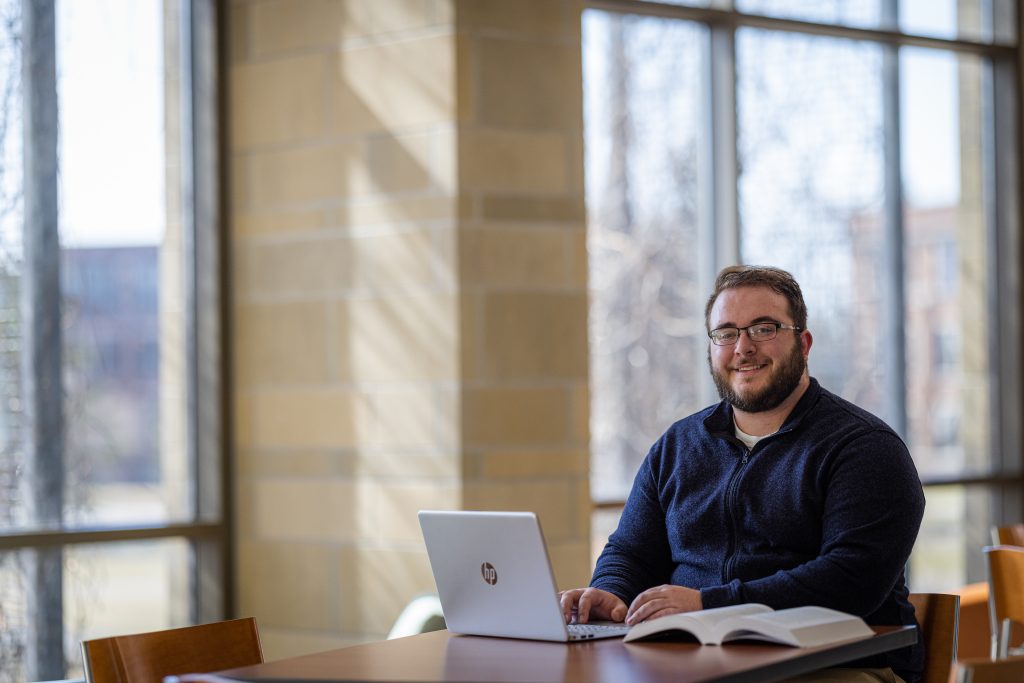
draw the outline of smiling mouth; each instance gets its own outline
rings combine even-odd
[[[746,364],[744,365],[735,367],[733,371],[740,373],[747,373],[754,372],[763,368],[767,367],[767,364]]]

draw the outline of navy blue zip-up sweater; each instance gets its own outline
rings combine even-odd
[[[669,583],[699,589],[704,609],[754,601],[777,609],[816,604],[855,614],[874,625],[915,624],[914,609],[908,602],[904,568],[918,533],[924,509],[924,497],[919,477],[904,442],[880,419],[824,389],[814,379],[779,431],[760,440],[750,451],[735,437],[732,407],[724,401],[675,423],[653,446],[639,469],[618,526],[597,561],[591,585],[612,592],[629,604],[644,589]],[[909,683],[917,679],[924,663],[921,644],[846,665],[861,667],[891,667]]]

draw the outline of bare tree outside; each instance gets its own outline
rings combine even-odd
[[[880,294],[878,289],[883,199],[883,142],[881,83],[881,47],[872,44],[743,28],[737,35],[737,81],[738,147],[741,172],[738,181],[742,261],[780,266],[792,272],[801,284],[808,307],[808,326],[816,338],[809,368],[825,387],[877,414],[883,415],[880,351],[874,335],[851,334],[851,330],[877,326]],[[873,217],[875,230],[864,230],[868,217]]]
[[[7,227],[20,223],[21,205],[20,113],[21,33],[20,2],[16,0],[0,0],[0,528],[12,528],[23,522],[24,506],[21,496],[19,474],[24,465],[21,432],[22,397],[21,392],[21,337],[19,321],[19,263],[20,243],[17,232]],[[0,552],[0,683],[24,680],[25,623],[24,578],[18,553]]]
[[[590,13],[584,18],[587,163],[588,243],[591,290],[590,319],[591,350],[593,491],[596,499],[623,498],[641,461],[654,441],[672,423],[696,409],[700,401],[700,375],[706,373],[702,295],[697,280],[700,255],[697,225],[698,162],[697,107],[704,33],[694,24]]]

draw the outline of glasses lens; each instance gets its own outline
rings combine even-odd
[[[748,334],[753,341],[764,341],[769,340],[775,337],[777,330],[776,325],[768,323],[769,324],[761,324],[748,327]]]
[[[740,331],[736,328],[721,328],[711,332],[712,339],[716,345],[730,345],[736,342]]]

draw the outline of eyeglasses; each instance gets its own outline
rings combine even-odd
[[[709,336],[714,344],[720,346],[731,346],[738,342],[741,331],[745,331],[752,342],[759,342],[768,341],[775,338],[779,329],[788,329],[800,332],[802,328],[777,322],[758,322],[745,327],[721,327],[709,332]]]

